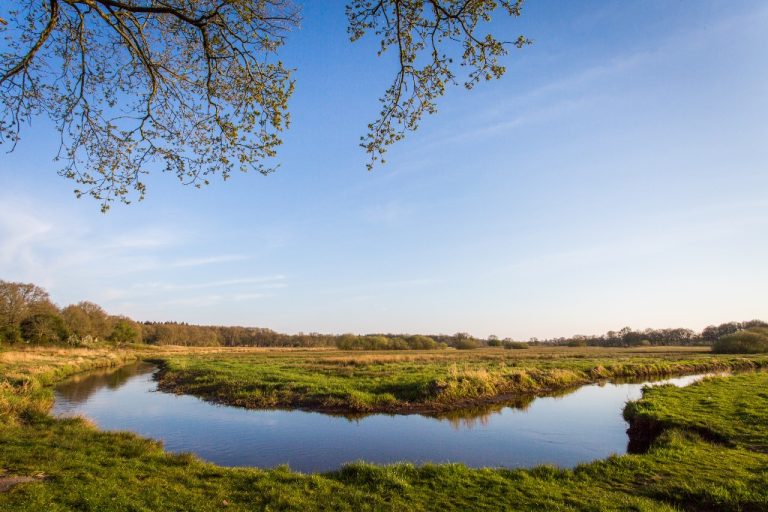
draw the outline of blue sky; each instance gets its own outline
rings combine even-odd
[[[17,151],[0,156],[0,279],[40,283],[62,305],[86,299],[102,304],[109,312],[139,319],[264,326],[287,332],[468,332],[520,339],[603,332],[607,329],[682,326],[699,329],[710,323],[768,316],[768,8],[764,1],[528,2],[521,19],[494,21],[494,30],[513,36],[523,33],[536,44],[509,54],[507,76],[469,92],[453,87],[440,102],[440,112],[388,153],[388,163],[368,173],[358,142],[394,69],[391,60],[375,58],[375,42],[348,43],[342,2],[310,2],[304,6],[304,21],[282,53],[286,63],[296,67],[297,90],[291,103],[292,123],[276,161],[281,170],[267,177],[252,172],[199,190],[181,186],[170,174],[151,177],[146,201],[100,214],[97,202],[72,196],[73,183],[55,175],[55,131],[42,119],[26,130]]]

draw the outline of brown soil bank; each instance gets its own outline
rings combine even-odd
[[[648,452],[655,441],[666,431],[675,428],[681,428],[677,425],[642,416],[633,415],[627,412],[631,408],[626,408],[624,417],[630,423],[627,432],[629,439],[627,451],[632,454],[644,454]],[[690,426],[685,430],[695,433],[705,440],[710,442],[727,446],[733,446],[733,443],[725,437],[708,429]]]

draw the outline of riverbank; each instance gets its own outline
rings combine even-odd
[[[458,464],[413,466],[409,464],[382,466],[359,463],[325,474],[299,474],[284,468],[268,471],[249,468],[221,468],[189,455],[171,455],[163,451],[162,444],[130,434],[100,432],[80,418],[59,420],[40,413],[53,395],[49,383],[79,369],[70,360],[80,357],[65,353],[17,356],[4,353],[0,361],[3,417],[15,416],[0,429],[0,478],[25,480],[0,494],[0,509],[9,511],[120,510],[415,510],[632,510],[639,511],[706,510],[764,510],[768,505],[768,455],[752,449],[751,445],[711,443],[690,432],[683,421],[662,432],[645,454],[613,457],[565,471],[545,466],[529,470],[471,469]],[[739,416],[727,416],[720,425],[707,420],[707,409],[693,406],[702,394],[720,388],[723,397],[747,393],[757,409],[768,410],[761,373],[698,383],[670,394],[664,386],[654,397],[655,411],[697,410],[697,417],[721,431]],[[734,428],[745,438],[766,439],[768,433],[760,420]],[[25,398],[24,405],[7,409],[9,393]],[[109,354],[93,357],[89,364],[111,365]]]
[[[715,378],[707,379],[684,391],[670,386],[662,386],[646,389],[641,400],[628,403],[623,415],[630,425],[630,439],[638,446],[650,446],[660,434],[668,430],[681,429],[692,432],[712,442],[768,454],[768,373],[760,372],[752,375],[735,375],[726,380]]]
[[[644,379],[700,373],[748,370],[768,367],[768,356],[718,356],[688,349],[673,350],[663,349],[618,350],[592,349],[575,350],[567,348],[531,350],[522,355],[516,351],[494,350],[460,351],[431,351],[419,354],[407,353],[360,353],[333,351],[318,352],[244,353],[233,354],[219,353],[191,356],[178,355],[156,359],[162,370],[157,375],[159,389],[168,392],[193,395],[215,403],[255,409],[297,409],[337,414],[383,413],[392,414],[443,414],[450,411],[518,400],[522,397],[556,394],[588,384],[620,379]]]

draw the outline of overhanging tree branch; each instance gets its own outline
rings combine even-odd
[[[147,175],[156,170],[172,173],[184,184],[203,185],[215,174],[227,179],[233,172],[255,170],[267,175],[277,167],[268,163],[281,143],[280,134],[289,124],[288,102],[294,87],[291,72],[276,56],[289,31],[299,23],[298,11],[289,0],[18,0],[0,5],[0,142],[13,148],[20,139],[21,127],[39,115],[50,117],[60,132],[60,174],[77,182],[76,194],[94,196],[106,210],[114,201],[130,202],[145,195]],[[369,169],[381,158],[388,148],[418,126],[424,115],[436,112],[438,98],[444,94],[446,85],[462,80],[467,88],[505,73],[499,61],[511,43],[520,47],[529,42],[522,36],[510,43],[481,31],[496,11],[519,17],[522,0],[350,0],[346,9],[352,41],[371,33],[380,40],[379,56],[391,48],[397,52],[394,79],[381,98],[381,110],[360,144],[370,156]]]

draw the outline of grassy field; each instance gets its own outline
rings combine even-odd
[[[768,377],[768,373],[762,372],[755,375],[739,375],[728,378],[725,384],[722,379],[708,379],[686,389],[670,386],[661,386],[646,390],[642,400],[629,404],[624,413],[625,417],[632,425],[647,429],[652,433],[677,428],[694,431],[707,438],[728,445],[768,453]]]
[[[273,470],[216,467],[189,455],[166,454],[159,443],[128,434],[100,432],[81,419],[55,420],[44,414],[53,396],[49,384],[79,370],[111,366],[136,357],[160,357],[183,361],[199,359],[209,365],[223,354],[207,352],[193,355],[124,352],[119,354],[88,351],[36,351],[29,353],[0,353],[0,414],[0,486],[23,476],[31,481],[0,491],[0,511],[121,510],[512,510],[768,510],[768,455],[762,451],[768,439],[764,413],[768,404],[765,373],[710,380],[680,390],[665,386],[646,391],[643,401],[627,410],[666,425],[647,454],[613,457],[565,471],[545,466],[529,470],[471,469],[461,465],[410,465],[374,466],[358,462],[333,473],[305,475],[284,468]],[[569,365],[582,358],[541,353],[536,355],[543,368],[556,369],[558,360]],[[702,424],[729,443],[705,441],[697,434]],[[677,354],[664,364],[708,357],[701,354]],[[239,351],[234,360],[264,357],[261,352]],[[614,353],[613,360],[646,359],[651,356]],[[467,357],[479,366],[484,354],[450,355],[447,359]],[[318,365],[341,356],[333,353],[317,353]],[[720,405],[711,408],[701,405],[705,397]],[[269,355],[288,360],[296,354],[282,353]]]
[[[296,408],[343,413],[386,412],[395,413],[440,412],[487,403],[514,395],[551,393],[608,378],[637,378],[768,366],[768,356],[714,356],[700,348],[656,348],[622,349],[555,347],[524,350],[485,349],[470,351],[443,350],[439,351],[367,352],[316,351],[265,351],[227,352],[163,357],[159,386],[166,391],[190,394],[216,402],[251,408]]]

